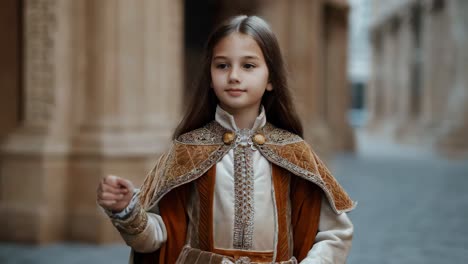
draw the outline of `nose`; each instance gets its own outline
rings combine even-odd
[[[229,83],[240,83],[239,70],[237,67],[232,67],[229,73],[228,79],[229,77]]]

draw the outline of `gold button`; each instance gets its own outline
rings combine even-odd
[[[225,134],[224,132],[223,138],[223,142],[226,144],[230,144],[234,141],[235,137],[235,134],[232,132],[226,132]]]
[[[257,144],[262,145],[264,144],[266,140],[264,135],[260,134],[256,134],[255,136],[254,134],[253,141]]]

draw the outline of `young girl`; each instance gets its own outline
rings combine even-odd
[[[302,127],[292,104],[286,80],[284,65],[276,38],[266,22],[255,16],[237,16],[220,25],[212,34],[207,44],[202,76],[186,113],[175,132],[171,148],[162,156],[147,177],[139,191],[135,191],[130,181],[114,176],[104,177],[98,188],[98,202],[106,211],[128,245],[132,248],[130,263],[345,263],[351,244],[353,227],[346,213],[356,206],[302,137]]]

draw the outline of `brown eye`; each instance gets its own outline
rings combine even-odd
[[[218,69],[224,69],[228,68],[228,65],[225,63],[219,63],[221,64],[217,64],[216,67]]]
[[[253,64],[247,63],[249,64],[244,64],[244,68],[247,69],[251,69],[255,68],[255,65]]]

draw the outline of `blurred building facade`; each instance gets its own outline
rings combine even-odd
[[[2,138],[0,172],[0,241],[43,243],[68,240],[102,243],[119,240],[117,233],[96,204],[96,187],[101,177],[107,174],[119,175],[140,184],[160,153],[167,147],[173,130],[180,116],[185,95],[191,96],[189,83],[194,74],[201,47],[199,34],[190,34],[197,28],[205,33],[218,21],[235,14],[257,14],[267,19],[277,34],[291,74],[291,83],[300,115],[305,127],[305,136],[319,153],[330,153],[340,150],[352,150],[354,145],[353,134],[346,120],[346,112],[349,106],[346,69],[347,59],[347,24],[348,6],[345,0],[287,1],[206,1],[211,15],[209,19],[203,18],[191,1],[174,0],[116,1],[31,0],[25,1],[8,0],[1,3],[0,14],[4,34],[1,43],[0,81],[2,86],[0,132]]]
[[[468,71],[468,16],[468,0],[409,0],[387,1],[372,0],[373,18],[371,25],[372,55],[372,75],[367,100],[367,107],[370,114],[369,132],[393,138],[400,142],[414,144],[450,156],[465,155],[468,151]]]

